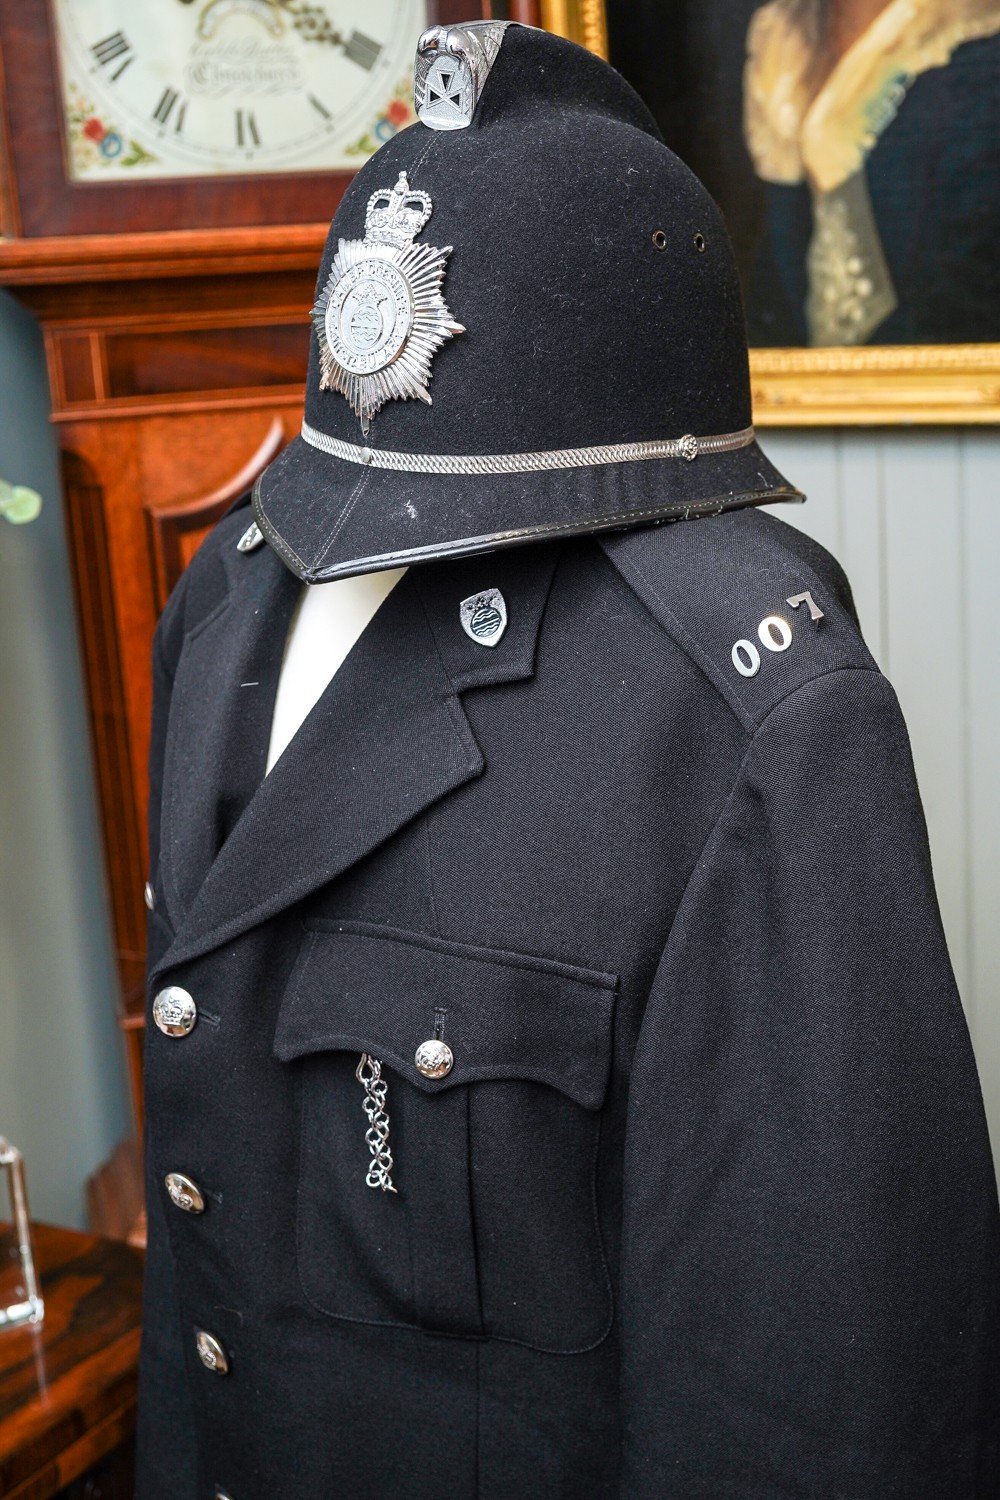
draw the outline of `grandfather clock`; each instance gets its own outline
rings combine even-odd
[[[168,592],[206,530],[299,428],[314,278],[328,224],[352,172],[392,134],[412,121],[412,64],[416,39],[426,24],[465,21],[489,9],[468,0],[150,0],[0,0],[0,281],[35,313],[43,327],[77,593],[120,982],[117,1005],[127,1047],[137,1130],[141,1129],[146,776],[152,631]],[[537,3],[502,8],[511,18],[538,21]]]

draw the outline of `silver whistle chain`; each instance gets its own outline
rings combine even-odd
[[[369,1187],[392,1192],[397,1192],[392,1180],[393,1157],[388,1144],[389,1130],[389,1117],[385,1110],[387,1083],[382,1076],[380,1060],[367,1053],[362,1053],[356,1071],[356,1076],[365,1089],[363,1107],[369,1123],[366,1138],[372,1157],[365,1181]]]

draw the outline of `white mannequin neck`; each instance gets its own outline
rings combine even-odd
[[[269,773],[385,599],[407,571],[403,568],[353,576],[323,584],[303,586],[289,625],[274,709],[265,775]]]

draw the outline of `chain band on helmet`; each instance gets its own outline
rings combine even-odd
[[[688,433],[680,438],[520,453],[473,455],[410,453],[359,446],[333,437],[303,422],[301,436],[307,444],[330,455],[359,465],[400,472],[467,475],[518,474],[674,458],[695,459],[701,454],[726,452],[746,447],[754,441],[755,433],[753,426],[732,433],[697,437]]]

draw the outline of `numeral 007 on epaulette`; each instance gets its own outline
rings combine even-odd
[[[758,638],[765,649],[773,653],[782,653],[791,646],[793,637],[791,626],[781,615],[773,614],[765,617],[760,623],[757,630]],[[760,670],[762,659],[757,646],[749,639],[739,639],[732,647],[731,657],[734,667],[743,677],[752,678]],[[793,608],[798,608],[804,604],[808,607],[810,619],[816,624],[825,617],[808,590],[787,598],[786,602]]]

